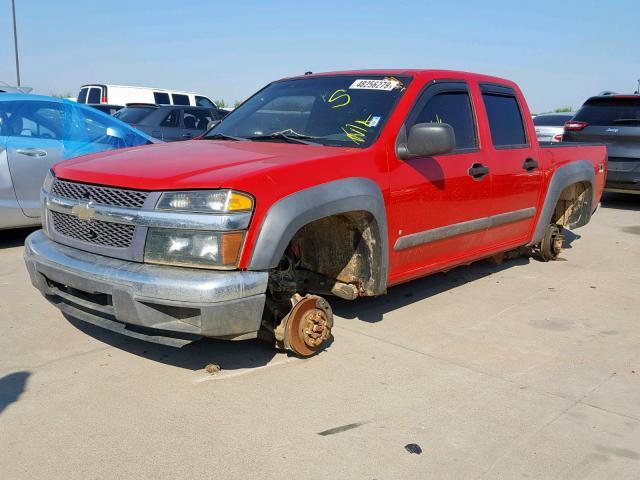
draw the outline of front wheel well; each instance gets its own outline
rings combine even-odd
[[[351,299],[361,296],[373,296],[379,292],[382,273],[382,246],[378,225],[373,215],[365,211],[350,211],[317,219],[301,227],[293,236],[278,267],[272,271],[272,280],[277,281],[285,277],[289,282],[289,290],[306,293],[331,294]]]

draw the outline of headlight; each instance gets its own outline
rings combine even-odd
[[[52,186],[55,179],[55,177],[52,171],[50,170],[49,170],[46,176],[42,187],[44,191],[48,192],[50,191]]]
[[[217,232],[154,228],[149,228],[146,241],[144,262],[151,263],[199,268],[236,268],[245,232]]]
[[[167,192],[163,193],[158,202],[156,209],[163,210],[167,210],[197,212],[207,213],[218,212],[222,213],[227,212],[250,211],[253,207],[253,198],[249,195],[231,190],[213,190],[209,191],[187,191]]]

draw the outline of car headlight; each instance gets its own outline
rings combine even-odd
[[[204,190],[200,191],[186,191],[166,192],[162,194],[157,204],[156,209],[162,210],[185,211],[200,213],[218,213],[248,211],[252,210],[253,206],[253,198],[247,194],[230,190]]]
[[[230,269],[236,267],[244,238],[244,232],[233,231],[229,232],[213,232],[209,231],[153,228],[149,228],[145,248],[144,262],[151,263],[198,268],[221,269]]]
[[[46,176],[42,187],[45,192],[49,192],[50,191],[55,179],[55,175],[53,174],[52,170],[49,170]]]

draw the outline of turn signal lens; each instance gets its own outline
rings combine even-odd
[[[252,198],[247,195],[232,191],[230,190],[228,199],[227,208],[228,211],[234,211],[251,210],[253,206],[253,202]]]

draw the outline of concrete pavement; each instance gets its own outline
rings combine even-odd
[[[487,261],[392,288],[387,296],[358,302],[332,301],[337,316],[333,342],[323,353],[306,361],[276,353],[266,343],[201,341],[179,350],[129,339],[64,317],[31,287],[21,259],[25,231],[0,233],[0,479],[226,478],[379,479],[533,478],[640,479],[640,197],[607,194],[603,207],[587,226],[569,235],[561,261],[546,263],[524,258],[497,264]],[[223,371],[212,376],[203,369],[208,363],[220,364]],[[422,454],[409,453],[406,444],[419,444]]]

